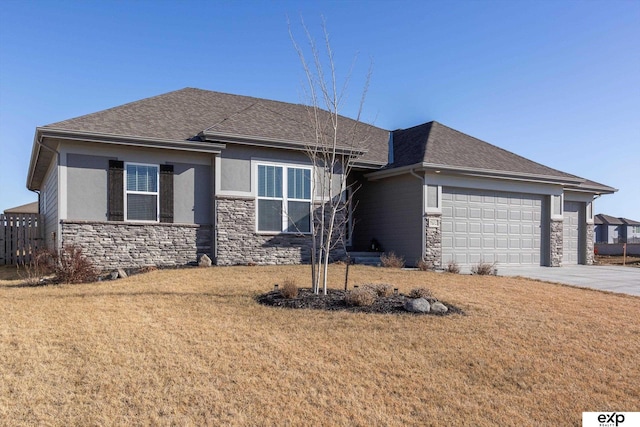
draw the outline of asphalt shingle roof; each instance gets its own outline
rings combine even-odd
[[[95,133],[110,135],[185,141],[203,139],[204,133],[212,140],[223,135],[232,135],[260,141],[272,140],[307,144],[312,142],[314,133],[309,109],[306,105],[289,103],[191,88],[185,88],[91,114],[47,125],[42,128]],[[394,162],[386,167],[390,168],[425,163],[460,168],[482,169],[488,171],[509,172],[581,181],[581,178],[542,165],[433,121],[412,128],[393,131]],[[383,167],[388,159],[389,131],[340,116],[339,121],[340,130],[358,129],[351,133],[342,133],[338,144],[344,147],[364,148],[368,151],[358,160]],[[596,189],[606,191],[616,191],[610,187],[590,181],[583,180],[582,184],[575,184],[576,188]],[[321,112],[321,119],[328,123],[329,116],[327,112]]]
[[[617,225],[623,225],[623,221],[622,221],[618,218],[604,214],[597,214],[595,218],[601,221],[602,224]]]
[[[392,168],[422,162],[438,165],[466,168],[522,173],[563,178],[579,178],[573,175],[545,166],[483,141],[434,121],[407,129],[397,130],[393,132],[394,152],[394,161]]]
[[[180,90],[126,104],[118,107],[44,126],[48,128],[101,133],[112,135],[132,136],[163,139],[186,140],[197,138],[201,132],[206,131],[214,133],[233,134],[258,139],[269,139],[307,143],[313,141],[313,133],[308,106],[191,88]],[[351,130],[357,124],[356,148],[364,148],[369,151],[361,159],[376,162],[386,162],[387,158],[388,131],[344,117],[339,118],[339,128]],[[349,135],[338,143],[346,147],[354,146]],[[328,120],[326,112],[321,119]]]
[[[640,225],[640,222],[626,218],[620,218],[620,219],[624,224],[632,226],[636,226]]]

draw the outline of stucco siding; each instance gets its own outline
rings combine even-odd
[[[178,163],[174,163],[174,222],[178,223],[193,224],[212,224],[211,218],[212,202],[213,195],[211,189],[211,166]]]
[[[97,152],[111,155],[98,155],[88,154],[84,148],[73,145],[65,146],[66,166],[66,216],[60,219],[86,221],[107,221],[107,216],[109,159],[127,162],[174,165],[174,223],[187,224],[211,224],[213,191],[212,190],[211,157],[207,155],[187,155],[170,151],[130,149],[122,148],[118,150],[100,148]],[[81,151],[81,154],[73,151]]]
[[[67,158],[67,219],[80,220],[90,220],[105,221],[107,217],[107,176],[109,157],[84,155],[68,153]]]
[[[403,175],[376,181],[367,181],[360,178],[361,188],[353,195],[357,205],[354,211],[355,223],[352,242],[355,250],[366,250],[369,246],[372,239],[376,239],[380,244],[385,252],[394,252],[405,257],[406,265],[414,265],[422,256],[422,244],[423,222],[422,182],[411,175]]]

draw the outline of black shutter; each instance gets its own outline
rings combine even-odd
[[[173,223],[174,190],[173,175],[174,169],[173,165],[160,165],[160,218],[160,222],[167,223]]]
[[[124,161],[109,160],[108,187],[108,221],[124,221]]]

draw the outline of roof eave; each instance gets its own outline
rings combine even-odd
[[[618,191],[618,189],[612,187],[604,186],[596,186],[590,185],[592,186],[578,186],[580,187],[569,186],[564,189],[574,192],[590,193],[600,195],[612,194]]]
[[[285,140],[273,138],[252,136],[217,132],[204,131],[199,134],[207,141],[211,141],[264,147],[271,148],[287,149],[291,150],[308,152],[320,147],[306,142],[289,140]],[[368,149],[363,149],[344,146],[337,146],[336,149],[337,154],[358,157],[367,153]]]
[[[580,178],[561,177],[537,174],[533,174],[517,172],[492,170],[476,168],[469,168],[423,162],[396,168],[391,168],[380,171],[373,172],[366,175],[367,178],[374,180],[407,173],[412,170],[417,171],[450,172],[448,173],[489,178],[497,178],[533,182],[538,182],[562,185],[580,184],[585,181]]]
[[[47,137],[64,139],[120,145],[177,150],[184,151],[218,154],[225,148],[224,144],[217,143],[186,140],[165,139],[161,138],[135,136],[71,130],[45,127],[36,129],[41,138]]]
[[[33,184],[33,176],[38,159],[40,155],[41,146],[40,146],[38,138],[38,130],[36,130],[36,134],[34,135],[34,139],[30,158],[30,162],[27,175],[26,185],[27,189],[33,191],[38,189]]]
[[[56,152],[55,150],[46,146],[43,140],[46,138],[54,138],[75,141],[92,142],[117,145],[174,150],[215,154],[219,154],[225,145],[216,143],[195,141],[154,138],[111,134],[95,132],[79,131],[66,129],[47,127],[38,127],[35,134],[28,172],[26,185],[29,190],[39,190],[43,182],[35,182],[35,172],[38,165],[42,158],[41,153],[43,148]]]

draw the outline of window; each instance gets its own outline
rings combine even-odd
[[[159,199],[158,187],[159,175],[159,169],[157,165],[147,165],[143,164],[127,163],[125,169],[125,183],[126,187],[125,206],[126,220],[131,221],[158,221]]]
[[[257,231],[296,233],[309,233],[311,229],[311,168],[306,168],[259,164],[257,168]]]

